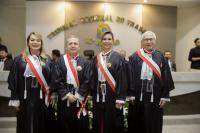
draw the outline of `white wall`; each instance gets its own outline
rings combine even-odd
[[[41,33],[43,37],[45,51],[50,55],[51,55],[51,50],[55,49],[59,49],[63,54],[64,50],[64,33],[62,32],[52,39],[48,39],[47,36],[47,35],[58,27],[64,24],[65,20],[65,11],[63,7],[64,3],[64,2],[59,1],[57,2],[53,1],[49,2],[45,1],[46,2],[36,1],[27,1],[26,4],[26,35],[27,37],[29,33],[33,31]]]
[[[26,9],[24,0],[12,1],[14,0],[0,0],[0,35],[2,39],[2,43],[7,46],[8,50],[8,52],[12,54],[13,57],[17,55],[24,49],[25,45],[25,28],[26,24],[25,19],[25,11]]]
[[[64,49],[64,41],[66,37],[71,34],[77,35],[80,39],[81,49],[81,53],[86,49],[92,49],[98,52],[98,46],[85,44],[85,39],[89,37],[96,39],[97,29],[98,23],[79,24],[79,25],[70,29],[60,33],[52,39],[47,39],[47,34],[53,31],[57,28],[70,20],[74,19],[78,21],[82,17],[93,15],[99,15],[104,14],[103,3],[93,2],[75,2],[70,3],[70,8],[64,10],[58,10],[58,6],[59,7],[65,3],[63,2],[52,2],[27,1],[26,21],[27,25],[26,34],[28,35],[29,32],[34,31],[40,32],[43,36],[44,40],[45,48],[49,55],[52,49],[57,48],[63,51]],[[142,6],[135,4],[122,4],[112,3],[114,4],[109,3],[111,10],[111,14],[114,20],[113,23],[109,23],[114,34],[115,38],[120,40],[120,45],[114,47],[118,52],[121,48],[127,51],[128,56],[140,47],[140,39],[141,33],[135,29],[128,27],[127,22],[128,18],[141,26],[142,26]],[[116,23],[115,18],[117,16],[123,17],[127,20],[123,24]]]
[[[191,48],[195,46],[194,43],[193,44],[195,38],[200,37],[200,5],[198,5],[194,7],[182,8],[178,8],[177,27],[177,31],[176,50],[176,59],[177,67],[178,71],[188,71],[190,67],[190,63],[188,60],[188,55]]]
[[[140,48],[140,41],[141,33],[137,30],[133,28],[128,27],[127,23],[127,19],[133,21],[141,26],[142,26],[142,6],[137,4],[126,4],[110,3],[106,3],[109,8],[110,12],[108,14],[112,16],[113,22],[104,22],[110,25],[112,31],[114,34],[114,38],[120,40],[120,45],[113,47],[117,51],[123,49],[127,51],[127,56],[128,56],[134,52],[139,48]],[[70,2],[72,3],[67,3],[70,5],[68,9],[66,7],[66,22],[69,20],[75,20],[77,21],[82,17],[90,16],[95,15],[103,15],[104,13],[104,3],[98,2]],[[96,22],[84,24],[82,24],[79,22],[78,26],[77,26],[65,31],[66,35],[66,37],[70,35],[71,34],[77,35],[80,39],[81,50],[80,53],[82,54],[83,50],[90,49],[95,50],[96,54],[99,49],[99,48],[95,43],[91,45],[86,44],[84,40],[87,38],[92,38],[97,41],[97,30],[98,24],[103,23],[101,22]],[[124,23],[120,24],[116,22],[116,16],[120,17],[124,17],[125,21]]]

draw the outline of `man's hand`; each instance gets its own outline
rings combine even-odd
[[[57,101],[57,96],[54,94],[53,93],[50,97],[50,104],[53,108],[54,107]]]
[[[122,103],[116,103],[115,106],[117,109],[122,109],[123,105]]]
[[[15,110],[18,111],[20,110],[19,106],[17,106],[13,108],[17,109]]]
[[[159,106],[161,107],[159,108],[163,108],[166,103],[166,101],[164,100],[160,100]]]
[[[74,95],[70,93],[67,98],[71,104],[72,103],[75,102],[77,99]]]

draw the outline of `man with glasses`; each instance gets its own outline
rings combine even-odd
[[[161,52],[155,49],[156,41],[156,34],[151,31],[147,31],[142,34],[142,38],[141,43],[142,48],[133,54],[129,58],[129,62],[131,67],[130,78],[130,86],[128,90],[128,94],[130,102],[129,106],[128,117],[128,133],[162,133],[163,113],[163,108],[166,103],[170,101],[169,92],[170,90],[174,89],[174,84],[172,79],[170,70],[166,60]]]

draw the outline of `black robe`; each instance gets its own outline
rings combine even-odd
[[[54,95],[55,97],[55,103],[54,105],[50,104],[49,105],[47,109],[47,122],[48,120],[47,125],[48,126],[47,131],[49,133],[59,133],[58,130],[57,115],[57,94],[55,89],[51,87],[53,86],[51,81],[50,87],[51,86],[49,95],[52,96],[50,95]],[[49,65],[51,70],[51,74],[53,70],[56,64],[57,63],[53,60],[51,60],[50,65]],[[52,81],[53,81],[53,79],[49,79]]]
[[[153,94],[154,98],[152,103],[151,100],[151,92],[148,92],[144,89],[143,90],[143,99],[141,102],[140,100],[142,84],[142,80],[140,78],[143,61],[138,55],[139,54],[135,53],[134,54],[130,56],[129,61],[131,68],[130,83],[131,83],[129,87],[128,94],[130,96],[135,96],[135,103],[130,102],[132,103],[129,104],[128,117],[128,133],[162,133],[163,117],[163,109],[159,107],[159,103],[161,98],[165,98],[169,99],[169,94],[170,90],[174,89],[174,85],[169,67],[168,63],[164,57],[161,53],[161,52],[155,50],[152,54],[152,58],[160,68],[161,72],[161,79],[159,79],[157,75],[153,73],[154,82],[153,89]],[[143,88],[147,87],[145,83],[143,87]]]
[[[17,133],[46,133],[46,111],[47,107],[45,104],[45,95],[43,90],[42,99],[40,97],[40,92],[41,88],[38,82],[38,87],[33,88],[32,83],[36,83],[38,79],[31,77],[27,77],[26,79],[26,83],[27,97],[28,98],[24,99],[25,81],[24,73],[26,68],[27,63],[24,60],[21,56],[17,56],[14,60],[14,62],[8,78],[9,89],[11,90],[11,96],[10,100],[19,100],[20,102],[19,110],[17,113]],[[46,80],[47,84],[49,83],[50,71],[50,67],[49,69],[48,61],[45,66],[42,67],[42,72]]]
[[[81,115],[80,119],[77,118],[77,113],[80,108],[76,106],[76,101],[68,106],[67,105],[67,99],[63,100],[62,99],[66,94],[70,92],[74,94],[73,89],[73,85],[67,84],[67,68],[63,57],[64,56],[60,57],[52,73],[52,77],[53,87],[58,94],[58,132],[61,133],[88,133],[89,131],[89,119],[88,114],[85,116]],[[81,70],[77,70],[80,86],[77,91],[80,95],[84,97],[87,95],[89,87],[90,75],[90,70],[89,63],[83,58],[79,56],[77,59],[77,67],[82,68]]]
[[[12,57],[11,59],[9,58],[7,58],[4,62],[4,66],[3,70],[6,71],[10,71],[12,67],[13,61]]]
[[[124,132],[124,128],[123,123],[124,125],[123,118],[123,109],[117,109],[115,106],[116,100],[125,100],[126,94],[125,85],[126,87],[126,78],[125,65],[125,61],[121,56],[120,54],[114,51],[113,50],[107,58],[107,63],[108,63],[112,64],[108,68],[108,69],[112,75],[116,82],[116,92],[114,93],[106,81],[106,89],[105,102],[102,102],[102,95],[103,94],[99,93],[99,102],[97,102],[97,89],[99,89],[98,73],[97,58],[94,58],[94,60],[92,64],[93,68],[92,67],[93,73],[92,89],[93,103],[93,132],[96,133],[122,133]]]

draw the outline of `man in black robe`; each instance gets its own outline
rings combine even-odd
[[[102,52],[98,53],[97,57],[95,58],[94,59],[92,67],[93,73],[93,85],[92,89],[93,103],[93,132],[96,133],[122,133],[124,132],[123,111],[123,105],[125,101],[126,89],[125,91],[126,81],[125,65],[125,61],[123,58],[119,53],[112,50],[114,39],[112,32],[105,32],[101,39]],[[102,73],[106,71],[106,69],[108,70],[105,75]],[[101,69],[100,65],[104,66],[103,70]]]
[[[82,57],[78,54],[80,48],[79,44],[79,40],[76,36],[72,36],[67,40],[66,53],[67,54],[65,54],[59,58],[57,63],[52,73],[52,82],[54,82],[53,88],[55,88],[58,94],[58,127],[59,133],[88,133],[89,131],[89,120],[87,112],[87,110],[85,107],[81,107],[85,102],[86,101],[86,97],[89,87],[90,76],[89,65],[87,61]]]
[[[128,133],[162,133],[163,117],[163,108],[166,103],[170,101],[170,97],[169,94],[170,90],[174,89],[174,84],[172,79],[170,70],[167,62],[161,52],[155,50],[156,38],[156,34],[150,31],[148,31],[142,34],[142,48],[129,57],[129,61],[131,68],[130,83],[131,83],[128,91],[128,95],[132,98],[129,105],[128,118]]]

